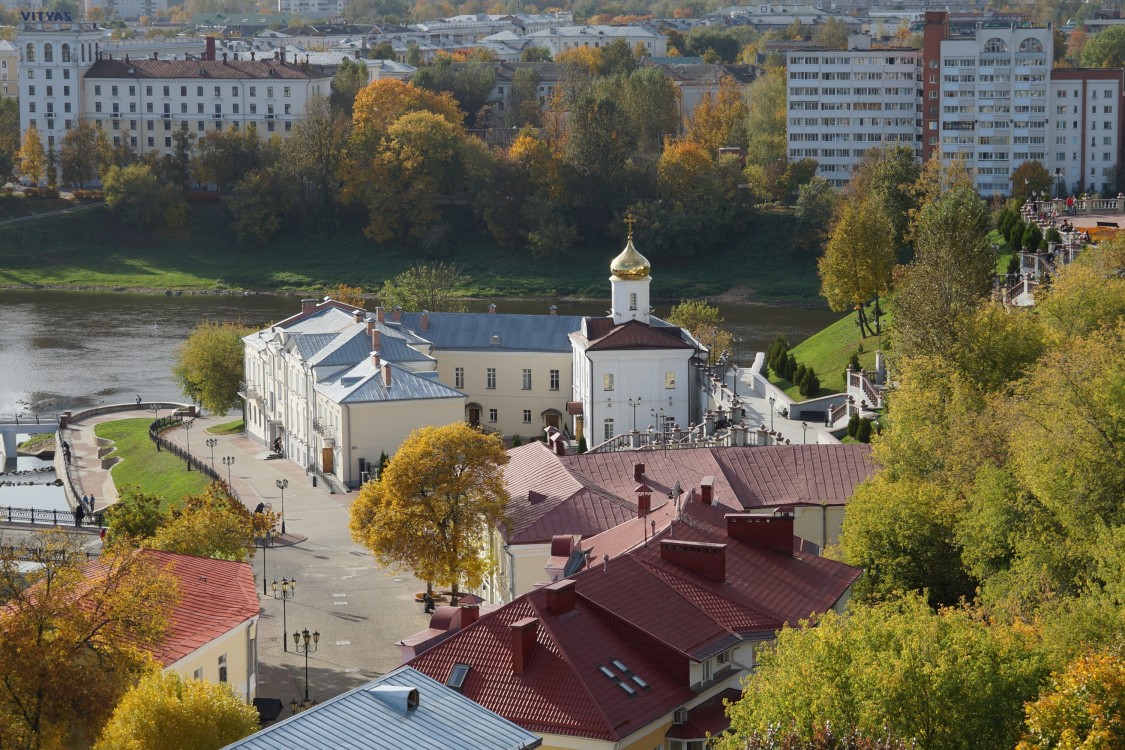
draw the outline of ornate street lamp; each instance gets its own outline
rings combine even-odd
[[[235,462],[235,457],[231,456],[226,456],[221,459],[222,463],[227,467],[228,475],[228,490],[233,492],[233,486],[231,480],[231,467]]]
[[[803,444],[807,444],[807,431],[809,428],[808,422],[802,422],[801,425],[803,432]]]
[[[290,705],[293,713],[305,710],[316,705],[316,701],[310,699],[309,692],[308,669],[308,654],[317,651],[320,634],[317,630],[310,634],[307,628],[300,632],[295,631],[292,635],[296,652],[305,656],[305,689],[303,701],[292,700]]]
[[[286,532],[285,523],[284,498],[284,493],[289,484],[288,479],[277,479],[275,483],[281,492],[281,532],[283,536]]]
[[[772,433],[774,429],[774,406],[776,401],[775,397],[771,395],[768,400],[770,407],[770,432]]]
[[[286,653],[288,649],[286,607],[286,602],[294,596],[296,580],[283,578],[280,585],[276,579],[271,583],[272,593],[274,598],[282,601],[283,607],[283,649]]]
[[[191,471],[190,435],[190,431],[193,426],[193,421],[183,421],[183,427],[185,431],[185,438],[187,447],[186,454],[186,465],[187,471]]]
[[[628,399],[628,404],[632,409],[632,431],[635,432],[636,430],[636,410],[638,406],[642,403],[642,399],[638,397],[634,399],[632,398]]]
[[[209,438],[205,441],[210,450],[211,463],[211,467],[213,472],[215,471],[214,450],[218,443],[218,440],[215,438]]]
[[[267,595],[267,572],[266,550],[272,538],[272,532],[267,528],[255,533],[256,537],[261,540],[262,558],[263,570],[262,574],[263,588],[263,595]]]

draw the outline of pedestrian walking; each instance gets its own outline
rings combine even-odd
[[[81,502],[83,506],[88,506],[90,502],[89,498],[84,494],[82,497]]]
[[[136,405],[138,405],[138,406],[142,403],[142,399],[140,395],[138,394],[135,399]]]
[[[432,596],[429,592],[426,592],[423,597],[424,609],[424,614],[431,614],[436,610],[435,602]]]
[[[74,511],[75,523],[75,527],[81,527],[83,519],[85,515],[85,510],[83,505],[80,502],[76,507]]]

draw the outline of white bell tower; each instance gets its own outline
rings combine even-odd
[[[621,324],[633,320],[649,324],[650,302],[651,264],[635,248],[633,242],[633,226],[635,219],[631,214],[626,220],[628,227],[628,239],[626,247],[611,263],[611,315],[615,324]]]

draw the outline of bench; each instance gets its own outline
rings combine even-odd
[[[1119,226],[1117,222],[1105,221],[1097,221],[1097,227],[1107,227],[1118,228]]]

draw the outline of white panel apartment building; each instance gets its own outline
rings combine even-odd
[[[790,54],[788,61],[788,153],[790,159],[814,158],[819,162],[818,173],[836,187],[847,185],[853,169],[866,151],[879,146],[909,144],[920,157],[921,122],[919,112],[920,90],[919,86],[920,52],[914,49],[871,49],[871,38],[864,35],[851,35],[848,50],[803,50]]]
[[[972,38],[946,39],[941,44],[940,82],[941,88],[940,141],[944,159],[963,157],[977,172],[976,188],[983,195],[1011,193],[1010,173],[1026,160],[1037,160],[1050,169],[1047,157],[1048,116],[1048,84],[1053,54],[1053,34],[1050,28],[1007,28],[978,28]]]
[[[939,149],[945,159],[964,158],[976,174],[976,188],[983,196],[1011,193],[1011,173],[1026,161],[1038,161],[1056,177],[1056,192],[1116,192],[1116,177],[1121,157],[1123,74],[1121,69],[1052,69],[1053,37],[1052,28],[982,27],[965,36],[951,37],[945,12],[927,12],[923,50],[863,50],[864,39],[850,36],[848,50],[799,50],[790,55],[788,73],[788,149],[790,158],[816,158],[820,164],[819,173],[838,187],[847,184],[851,170],[866,150],[891,142],[911,142],[919,158],[928,158]]]

